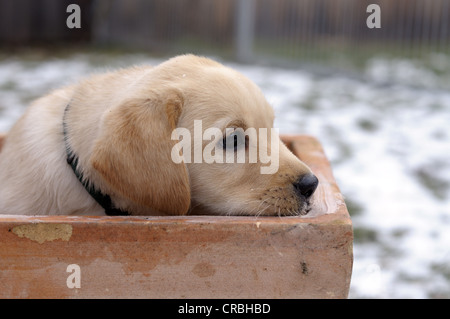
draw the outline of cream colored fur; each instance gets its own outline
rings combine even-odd
[[[34,102],[7,135],[0,153],[0,214],[43,215],[104,215],[104,211],[85,190],[66,161],[66,152],[63,133],[64,109],[70,104],[66,120],[70,146],[79,157],[79,168],[94,185],[111,196],[115,206],[136,215],[179,215],[200,213],[261,215],[300,214],[306,205],[295,194],[292,183],[304,174],[310,173],[309,168],[280,143],[279,171],[272,175],[260,174],[261,163],[230,164],[184,163],[176,164],[171,160],[170,153],[176,142],[171,140],[171,132],[177,127],[186,127],[192,132],[194,120],[202,120],[203,129],[221,124],[220,130],[237,123],[244,128],[272,128],[274,113],[258,87],[239,73],[209,59],[187,55],[173,58],[155,67],[137,67],[93,76],[74,85],[60,89]]]

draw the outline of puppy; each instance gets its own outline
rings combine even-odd
[[[6,137],[2,134],[0,134],[0,153],[3,146],[5,138]]]
[[[200,214],[249,215],[302,215],[308,213],[309,201],[319,182],[309,168],[289,151],[272,128],[274,116],[272,109],[257,86],[241,74],[210,59],[188,55],[173,58],[155,67],[137,67],[93,76],[78,83],[58,90],[35,101],[7,134],[0,152],[0,214],[41,215],[173,215]],[[211,154],[216,158],[230,154],[235,160],[239,151],[244,151],[244,162],[210,162],[205,158],[189,161],[188,154]],[[278,156],[278,167],[269,174],[262,174],[262,168],[269,166],[259,158],[252,161],[250,150]],[[182,128],[195,137],[189,141],[185,135],[182,142],[174,132]],[[204,135],[208,128],[219,130],[223,135]],[[204,152],[213,146],[214,152]],[[246,134],[252,127],[254,134]]]

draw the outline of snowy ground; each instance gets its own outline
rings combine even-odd
[[[282,69],[248,65],[228,64],[248,76],[260,86],[276,110],[277,118],[275,125],[283,133],[301,133],[312,134],[320,139],[332,164],[335,176],[351,212],[355,231],[354,266],[350,298],[450,298],[450,57],[442,55],[430,55],[429,59],[420,62],[403,60],[372,59],[357,79],[338,75],[318,76],[300,69]],[[156,64],[161,61],[142,55],[113,56],[92,53],[88,54],[76,54],[62,58],[38,58],[27,56],[0,56],[0,132],[7,131],[31,100],[54,88],[71,82],[93,72],[144,63]]]

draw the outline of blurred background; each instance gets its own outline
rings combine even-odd
[[[192,53],[210,56],[244,73],[261,87],[276,113],[276,125],[281,133],[310,134],[320,138],[352,217],[355,235],[353,275],[350,298],[450,298],[450,0],[121,0],[0,0],[0,131],[6,132],[23,112],[30,101],[59,86],[73,82],[89,74],[139,64],[156,64],[176,54]],[[79,29],[66,27],[73,11],[66,12],[69,4],[78,4],[80,9]],[[366,12],[371,3],[380,7],[380,28],[369,28],[367,22],[373,11]]]

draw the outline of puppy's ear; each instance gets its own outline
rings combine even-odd
[[[137,204],[171,215],[182,215],[187,213],[190,205],[190,192],[189,179],[185,163],[175,164],[171,157],[171,151],[176,142],[171,140],[171,133],[176,127],[183,105],[183,99],[180,93],[172,92],[163,96],[155,94],[147,99],[135,99],[129,100],[113,108],[104,115],[99,138],[96,142],[91,159],[92,167],[97,170],[112,190]]]
[[[0,153],[2,149],[6,138],[6,135],[0,134]]]

